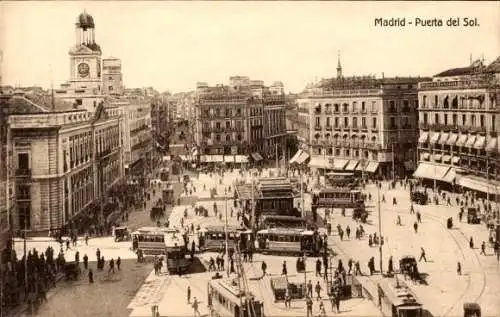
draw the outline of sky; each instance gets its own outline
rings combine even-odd
[[[122,59],[124,84],[131,88],[152,86],[161,91],[179,92],[194,90],[199,80],[213,85],[228,82],[231,75],[244,75],[270,83],[282,80],[287,91],[300,92],[309,82],[335,76],[339,51],[344,75],[409,76],[431,76],[445,69],[468,66],[471,53],[475,59],[484,55],[486,64],[500,56],[500,2],[248,2],[160,2],[129,1],[123,2],[101,1],[0,2],[0,47],[3,51],[2,79],[4,85],[29,86],[56,87],[69,79],[69,49],[76,43],[74,26],[77,16],[85,10],[94,17],[96,28],[96,42],[102,47],[103,57],[113,56]],[[376,18],[399,18],[406,18],[406,27],[378,27],[374,22]],[[480,26],[446,27],[448,18],[460,18],[462,22],[465,17],[476,18]],[[440,18],[445,26],[414,26],[416,18],[427,19]]]

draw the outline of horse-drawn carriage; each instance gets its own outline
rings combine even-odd
[[[400,273],[406,276],[410,277],[411,280],[419,280],[420,278],[420,274],[418,270],[418,266],[417,263],[418,263],[415,257],[410,255],[407,255],[402,257],[399,262],[399,267]]]
[[[72,280],[78,280],[81,274],[81,269],[78,262],[72,261],[74,262],[66,262],[64,265],[64,271],[65,277],[67,281]]]
[[[428,200],[428,194],[424,191],[412,191],[411,194],[411,201],[416,203],[420,205],[426,205]]]

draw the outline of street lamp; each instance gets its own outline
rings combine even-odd
[[[382,247],[382,236],[381,223],[382,219],[381,214],[381,208],[380,189],[378,185],[377,187],[377,191],[378,209],[378,227],[380,243],[379,242],[379,247],[380,267],[380,272],[382,275],[383,271],[383,265],[382,260],[383,262]]]

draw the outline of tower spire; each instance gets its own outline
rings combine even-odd
[[[338,51],[338,57],[337,70],[336,68],[337,72],[337,77],[339,80],[342,76],[342,68],[340,58],[340,51]]]

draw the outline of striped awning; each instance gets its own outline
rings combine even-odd
[[[229,163],[234,163],[235,161],[235,157],[231,155],[228,155],[224,156],[224,162]]]
[[[466,141],[467,143],[467,137],[469,136],[465,135],[460,135],[456,143],[456,146],[460,146],[461,147],[465,146]]]
[[[370,173],[375,173],[377,170],[379,166],[379,163],[377,162],[369,162],[369,163],[366,168],[365,171],[369,172]]]
[[[469,148],[473,147],[474,144],[476,140],[476,136],[469,136],[466,143],[465,142],[465,147],[469,147]]]
[[[425,162],[421,162],[417,168],[417,169],[413,175],[414,177],[438,180],[443,180],[444,177],[450,168],[449,166],[444,166]]]
[[[256,152],[255,152],[251,154],[252,160],[253,158],[256,162],[257,161],[263,160],[263,158],[260,153]]]
[[[437,143],[438,139],[439,141],[440,133],[436,132],[435,132],[431,135],[430,139],[430,143]]]
[[[427,143],[428,139],[429,139],[429,135],[428,132],[424,132],[422,133],[421,133],[419,138],[418,143]]]
[[[309,161],[309,166],[314,168],[331,169],[333,168],[329,161],[325,157],[321,156],[312,156],[310,162]]]
[[[442,145],[446,144],[446,140],[447,141],[449,137],[449,133],[441,133],[438,143]]]
[[[352,171],[354,171],[359,163],[359,161],[355,160],[350,160],[348,164],[346,165],[345,170]]]
[[[492,138],[488,143],[488,144],[486,149],[490,151],[496,150],[497,148],[497,140],[496,138]]]
[[[458,138],[458,134],[454,133],[450,133],[450,135],[446,143],[447,145],[451,145],[451,146],[455,145],[455,142],[456,144]]]
[[[344,170],[349,161],[345,159],[335,158],[333,160],[333,169],[338,170]]]
[[[485,136],[478,136],[474,144],[474,148],[477,149],[484,149],[486,140]]]

